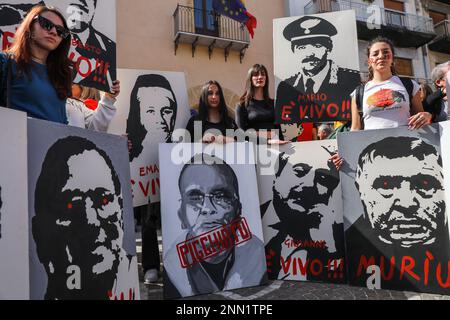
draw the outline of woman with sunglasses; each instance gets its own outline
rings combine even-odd
[[[66,99],[71,96],[72,73],[71,62],[68,57],[71,39],[64,16],[54,8],[39,5],[32,8],[16,31],[14,43],[6,53],[0,53],[0,64],[3,76],[0,82],[9,84],[9,88],[3,89],[2,95],[8,107],[25,112],[31,117],[61,123],[67,124],[66,107]],[[10,73],[9,82],[7,73]]]
[[[199,114],[191,118],[188,123],[186,129],[190,133],[191,142],[200,142],[195,140],[198,134],[201,138],[201,142],[208,143],[217,142],[219,143],[234,142],[234,136],[227,136],[227,132],[236,130],[237,126],[233,119],[228,115],[227,106],[224,98],[223,91],[220,85],[217,81],[208,81],[203,87],[201,91],[199,103]],[[196,127],[195,123],[201,123],[201,132],[195,132]]]

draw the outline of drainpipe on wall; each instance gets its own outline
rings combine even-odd
[[[422,46],[422,57],[423,65],[424,69],[425,79],[428,79],[428,65],[426,57],[427,57],[427,52],[426,45]]]
[[[422,51],[422,60],[424,72],[425,79],[428,79],[429,69],[429,61],[427,61],[428,54],[426,45],[425,45],[421,47]],[[426,0],[422,2],[418,0],[415,1],[416,14],[420,16],[426,17],[424,8],[428,6],[428,0]]]

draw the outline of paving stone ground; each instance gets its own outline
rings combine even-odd
[[[195,296],[183,299],[184,300],[269,300],[450,300],[450,295],[442,295],[390,290],[370,290],[366,288],[324,283],[273,280],[264,286],[240,289],[212,294]],[[141,300],[163,300],[163,285],[161,276],[157,283],[148,285],[143,283],[143,274],[140,267],[141,255],[139,234],[137,234],[137,246],[139,266],[139,276]],[[161,237],[160,232],[158,237],[160,242]]]

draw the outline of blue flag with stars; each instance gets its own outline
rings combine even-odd
[[[249,13],[241,0],[213,0],[213,8],[216,12],[229,17],[232,19],[245,24],[250,34],[253,39],[254,33],[253,29],[256,28],[257,22],[256,18]]]

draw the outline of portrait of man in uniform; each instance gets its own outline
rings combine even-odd
[[[292,112],[283,116],[278,112],[283,122],[287,123],[291,120],[316,121],[325,120],[332,120],[329,114],[327,119],[327,113],[338,113],[342,107],[342,103],[350,101],[350,94],[360,82],[360,77],[358,71],[340,67],[330,56],[334,49],[336,44],[333,39],[339,32],[334,25],[326,19],[316,16],[304,16],[287,24],[282,33],[283,40],[290,42],[290,48],[294,63],[291,67],[296,73],[280,82],[276,92],[276,106],[280,111],[283,106],[292,106]],[[308,112],[302,117],[296,109],[300,106],[308,105],[308,103],[328,106],[333,103],[337,106],[336,110],[324,110],[321,114],[317,111],[315,116]],[[285,56],[289,53],[281,53]]]

